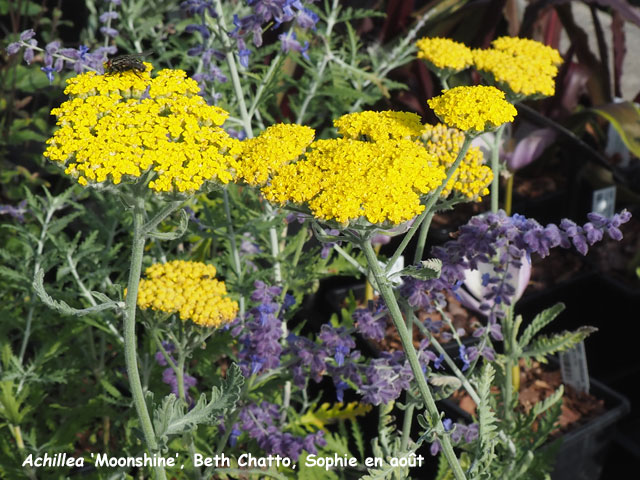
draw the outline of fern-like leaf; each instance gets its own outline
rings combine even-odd
[[[546,357],[553,354],[571,349],[598,329],[588,326],[584,326],[572,332],[565,332],[549,336],[542,336],[533,341],[529,347],[523,352],[524,358],[533,358],[542,363],[547,363]]]
[[[207,403],[206,394],[202,394],[193,408],[185,413],[186,407],[182,401],[172,394],[165,397],[159,407],[155,409],[153,422],[156,436],[161,444],[166,445],[170,436],[184,433],[193,430],[201,423],[212,424],[217,420],[217,416],[221,415],[236,403],[240,396],[240,391],[244,381],[239,368],[234,364],[228,370],[227,377],[221,386],[212,388],[211,399]]]
[[[353,421],[359,416],[363,415],[370,411],[372,406],[363,404],[354,401],[348,404],[337,403],[332,406],[328,403],[324,403],[314,410],[310,408],[296,423],[311,431],[315,428],[319,430],[325,429],[327,424],[348,420]]]
[[[519,346],[523,350],[527,347],[536,334],[555,319],[565,308],[564,303],[558,303],[553,306],[539,313],[534,319],[526,328],[518,341]]]

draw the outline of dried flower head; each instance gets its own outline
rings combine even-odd
[[[171,313],[179,313],[180,318],[184,321],[190,319],[196,324],[208,327],[218,327],[234,320],[238,311],[238,304],[227,296],[227,290],[224,282],[215,279],[216,271],[215,266],[197,262],[176,260],[164,264],[158,263],[153,265],[146,269],[145,274],[147,278],[140,281],[137,305],[142,309],[149,309]]]

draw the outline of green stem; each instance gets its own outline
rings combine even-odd
[[[153,454],[158,452],[158,446],[150,417],[145,400],[138,368],[136,348],[136,307],[145,241],[144,224],[145,214],[143,197],[137,197],[133,206],[133,237],[129,276],[125,301],[124,332],[125,362],[133,400],[148,449]],[[157,466],[155,470],[156,479],[161,480],[167,479],[163,466]]]
[[[414,316],[414,322],[425,336],[427,336],[430,342],[434,347],[443,357],[445,362],[460,381],[467,392],[474,402],[479,405],[480,401],[480,397],[469,382],[465,375],[457,366],[441,345],[429,330],[420,322]]]
[[[397,330],[406,355],[428,414],[427,419],[430,425],[435,425],[440,432],[445,432],[435,401],[426,380],[416,352],[413,346],[411,336],[404,321],[394,293],[388,280],[378,263],[377,258],[368,238],[363,238],[359,245],[365,254],[369,267],[373,274],[380,292],[388,308],[394,324]],[[456,480],[466,480],[465,475],[452,447],[449,436],[445,434],[438,437],[445,457],[451,468]]]
[[[223,192],[224,207],[227,223],[227,231],[230,243],[233,265],[239,285],[242,285],[243,275],[242,267],[235,237],[235,233],[232,220],[230,207],[228,190],[224,187]],[[244,318],[245,308],[245,298],[242,294],[239,299],[239,312],[240,318]]]
[[[428,211],[427,215],[420,226],[420,231],[417,244],[413,263],[417,264],[422,260],[427,236],[430,226],[433,217],[435,212],[433,211]]]
[[[429,198],[422,213],[418,216],[389,261],[387,264],[387,269],[391,268],[400,256],[419,227],[427,216],[432,210],[434,205],[439,198],[441,193],[449,182],[466,154],[471,144],[472,138],[466,135],[457,157],[453,164],[448,169],[446,178],[442,183]],[[426,240],[426,232],[425,237]]]
[[[330,60],[330,55],[325,54],[320,62],[316,65],[315,72],[315,77],[310,85],[304,100],[303,101],[296,119],[296,124],[302,124],[305,118],[306,112],[312,99],[315,97],[317,89],[318,89],[322,82],[325,70]],[[337,19],[339,0],[333,0],[330,13],[327,18],[327,24],[324,35],[327,43],[331,37],[333,28]]]
[[[402,432],[400,451],[406,451],[409,443],[414,410],[416,405],[412,400],[412,397],[410,391],[406,391],[406,405],[404,413]],[[410,333],[411,341],[413,345],[413,312],[406,303],[405,317],[406,327]],[[370,286],[370,283],[366,284]]]
[[[495,213],[498,211],[499,205],[499,187],[500,171],[499,154],[501,137],[506,124],[502,124],[495,132],[494,142],[491,153],[491,168],[493,173],[493,177],[491,189],[491,211]]]

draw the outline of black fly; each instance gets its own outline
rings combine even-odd
[[[117,73],[122,73],[128,71],[132,71],[137,75],[146,71],[146,67],[140,57],[148,55],[152,51],[144,51],[146,52],[131,54],[119,55],[113,58],[109,59],[105,62],[105,74],[109,75]]]

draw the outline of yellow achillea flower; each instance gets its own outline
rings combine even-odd
[[[425,38],[419,39],[416,43],[418,50],[417,57],[425,60],[431,64],[437,69],[444,70],[461,71],[473,64],[473,60],[471,50],[464,44],[445,38],[436,38]]]
[[[318,140],[311,145],[311,149],[301,161],[283,166],[268,186],[261,190],[268,200],[283,204],[288,202],[307,204],[313,215],[324,220],[333,220],[343,224],[363,218],[372,224],[390,223],[397,224],[410,220],[424,210],[419,197],[436,189],[445,178],[445,173],[435,157],[429,154],[421,143],[413,140],[399,139],[369,142],[347,138],[327,140]]]
[[[479,148],[473,146],[468,149],[467,153],[454,174],[442,192],[442,197],[447,197],[452,190],[463,195],[472,200],[479,200],[481,196],[487,195],[489,191],[487,187],[493,179],[493,174],[491,168],[485,165],[483,155]],[[425,125],[422,137],[428,152],[436,157],[444,169],[448,169],[455,161],[464,141],[464,133],[454,128],[449,128],[443,124]]]
[[[512,121],[517,113],[515,107],[505,100],[505,93],[492,86],[461,86],[447,90],[441,95],[428,100],[428,104],[441,121],[450,126],[465,131],[471,131],[480,132],[500,126],[504,123]]]
[[[178,313],[182,321],[190,320],[199,325],[209,327],[218,327],[235,319],[238,311],[238,304],[227,296],[225,283],[214,278],[216,274],[215,266],[197,262],[176,260],[164,264],[158,263],[147,268],[145,272],[147,278],[140,281],[137,304],[142,309],[149,309],[171,313]]]
[[[494,49],[516,56],[527,57],[533,60],[538,61],[557,66],[562,64],[563,60],[558,50],[534,40],[524,38],[503,36],[496,39],[491,43]]]
[[[129,180],[135,180],[153,170],[148,187],[157,192],[193,192],[199,189],[205,181],[214,181],[226,184],[233,179],[236,164],[235,157],[240,152],[240,142],[230,137],[221,127],[228,114],[218,107],[210,106],[198,95],[199,89],[195,81],[186,77],[186,72],[179,70],[161,70],[155,78],[150,77],[151,64],[146,64],[147,71],[140,73],[131,71],[101,76],[92,71],[69,79],[65,92],[71,98],[50,113],[57,116],[59,128],[47,142],[49,146],[43,154],[51,160],[66,165],[65,173],[75,177],[81,185],[109,181],[116,184]]]
[[[249,185],[264,185],[272,174],[282,166],[294,160],[302,154],[314,139],[315,132],[312,128],[295,124],[277,124],[269,127],[256,138],[248,139],[242,142],[242,152],[238,160],[238,177],[244,179]]]
[[[393,139],[407,139],[414,138],[420,135],[423,128],[420,118],[417,114],[408,112],[384,111],[380,112],[366,111],[344,115],[334,121],[334,125],[340,134],[345,138],[378,141]]]
[[[516,95],[525,96],[552,96],[555,92],[555,80],[558,70],[558,65],[562,64],[562,59],[558,51],[533,40],[514,37],[500,37],[492,42],[493,48],[484,50],[473,50],[473,58],[475,67],[480,71],[490,75],[492,80],[501,88]]]

